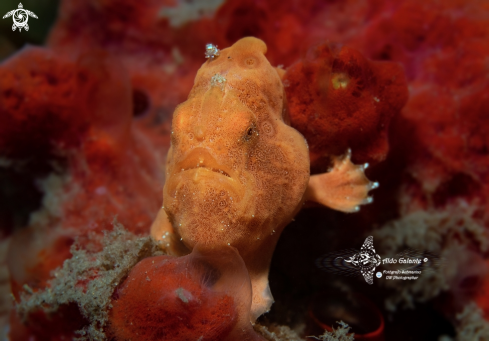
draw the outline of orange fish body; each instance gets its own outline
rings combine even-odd
[[[264,55],[267,49],[265,43],[259,39],[248,37],[240,40],[231,47],[222,50],[217,58],[209,58],[198,71],[193,88],[187,100],[175,109],[172,126],[171,147],[167,156],[166,181],[163,191],[163,206],[152,228],[152,236],[170,253],[181,255],[187,253],[198,243],[208,248],[216,248],[228,245],[237,248],[249,271],[253,288],[252,321],[269,309],[273,301],[268,285],[268,272],[274,248],[283,229],[300,209],[304,200],[310,199],[346,211],[351,211],[364,201],[369,189],[373,187],[363,174],[363,169],[352,165],[348,158],[336,159],[334,171],[322,175],[310,177],[309,151],[304,137],[287,123],[285,94],[280,75],[283,71],[272,67]],[[354,196],[342,195],[341,188],[346,188],[340,179],[347,179],[347,192],[351,191],[351,178],[360,184]],[[334,195],[341,195],[342,205],[335,207]],[[324,193],[324,186],[333,195],[333,199]]]

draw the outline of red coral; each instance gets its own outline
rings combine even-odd
[[[82,109],[85,98],[78,94],[85,93],[93,84],[93,78],[86,75],[83,82],[82,78],[85,71],[76,67],[73,62],[60,63],[54,52],[43,49],[28,48],[2,65],[0,69],[0,119],[3,123],[0,127],[0,149],[4,156],[12,158],[30,157],[37,154],[41,158],[52,152],[53,147],[67,149],[80,146],[83,136],[88,132],[90,115],[86,115]]]
[[[17,234],[10,244],[8,255],[8,264],[10,272],[11,291],[17,300],[21,299],[19,294],[23,291],[23,286],[26,285],[35,290],[45,288],[51,278],[51,271],[62,266],[64,261],[71,256],[70,247],[73,242],[73,238],[66,235],[51,235],[42,237],[38,234],[34,233],[29,229],[26,229]],[[26,244],[32,247],[27,254],[25,251]],[[35,242],[36,239],[44,239],[41,245]]]
[[[191,87],[197,70],[202,62],[202,47],[207,41],[206,37],[199,43],[195,40],[199,32],[209,32],[208,26],[199,27],[191,32],[184,32],[170,27],[168,20],[161,14],[164,9],[175,5],[173,1],[163,0],[145,0],[137,3],[131,0],[117,1],[65,1],[61,3],[59,18],[48,40],[48,46],[58,51],[74,56],[93,50],[103,50],[117,57],[130,76],[133,89],[133,98],[147,102],[146,116],[134,124],[140,127],[152,128],[153,136],[156,129],[163,130],[162,138],[167,138],[172,114],[174,107],[185,100]],[[168,145],[169,139],[163,140]],[[189,37],[194,37],[191,42]]]
[[[25,283],[35,290],[44,288],[51,275],[51,271],[62,265],[63,261],[70,256],[69,248],[76,236],[84,237],[89,233],[112,229],[111,221],[115,217],[135,234],[147,233],[157,211],[161,197],[162,178],[160,167],[162,157],[154,146],[162,146],[159,136],[153,144],[151,132],[143,137],[136,127],[131,128],[133,118],[131,88],[127,74],[117,62],[105,53],[92,52],[74,59],[56,54],[46,49],[29,48],[0,66],[0,120],[8,124],[0,126],[0,151],[12,160],[28,161],[33,168],[56,161],[58,176],[53,175],[44,180],[45,190],[53,195],[54,201],[46,201],[42,210],[32,220],[32,226],[13,236],[9,256],[9,264],[13,292],[16,297]],[[45,173],[31,171],[39,177]]]
[[[72,340],[77,336],[74,331],[79,330],[88,322],[82,317],[76,304],[60,306],[55,313],[49,314],[39,310],[30,314],[27,321],[21,321],[15,310],[11,312],[10,321],[10,330],[9,339],[12,341],[24,341],[28,340],[45,341],[55,341]]]
[[[388,150],[387,132],[392,116],[400,111],[407,99],[407,88],[402,67],[395,63],[369,61],[356,50],[346,47],[341,48],[328,44],[321,44],[311,49],[302,60],[289,68],[284,77],[284,81],[291,118],[291,124],[305,135],[309,145],[313,170],[325,172],[328,166],[328,156],[344,154],[348,147],[352,149],[356,162],[377,162],[384,159]]]
[[[132,119],[132,100],[130,83],[125,70],[108,55],[101,53],[90,53],[73,60],[43,49],[28,49],[0,67],[0,96],[0,120],[9,124],[0,126],[0,149],[4,155],[16,160],[34,157],[45,160],[64,159],[62,165],[68,169],[71,180],[58,190],[69,200],[60,202],[61,226],[71,229],[99,231],[109,229],[113,217],[119,213],[119,221],[136,233],[146,232],[159,206],[160,194],[156,188],[162,181],[159,169],[160,154],[151,151],[154,146],[150,141],[151,136],[144,137],[135,129],[131,129]]]
[[[480,207],[478,214],[487,220],[487,199],[489,191],[487,185],[489,178],[487,159],[489,142],[485,133],[489,126],[484,109],[488,104],[487,92],[489,88],[486,72],[485,59],[489,51],[486,43],[489,32],[487,24],[489,17],[481,1],[469,2],[446,1],[441,3],[429,2],[403,1],[396,5],[384,0],[383,8],[392,11],[390,16],[380,16],[367,25],[362,33],[355,38],[355,44],[370,57],[403,62],[410,84],[410,98],[402,112],[400,119],[394,122],[391,137],[392,144],[396,145],[391,158],[384,166],[383,176],[396,170],[403,177],[396,177],[396,183],[387,184],[395,191],[402,187],[402,196],[406,198],[403,212],[432,207],[441,208],[461,198]],[[389,191],[388,196],[396,195]]]

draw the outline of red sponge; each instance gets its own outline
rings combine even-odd
[[[262,339],[252,330],[249,314],[251,303],[251,286],[249,277],[243,262],[236,249],[229,247],[219,250],[203,250],[196,246],[191,254],[183,257],[158,256],[144,259],[133,268],[128,277],[116,291],[112,302],[113,306],[110,315],[110,334],[117,340],[175,340],[258,340]]]
[[[309,144],[313,171],[325,172],[328,167],[330,155],[343,155],[348,148],[352,148],[354,160],[358,163],[380,161],[384,159],[388,150],[387,131],[391,118],[406,104],[408,93],[403,69],[400,64],[389,62],[373,62],[364,57],[359,51],[346,47],[339,47],[325,43],[311,48],[302,60],[291,66],[283,78],[289,106],[292,126],[304,134]]]

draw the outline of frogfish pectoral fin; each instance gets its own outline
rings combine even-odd
[[[265,313],[269,311],[274,301],[269,285],[268,277],[268,273],[263,273],[256,276],[252,276],[252,302],[250,316],[251,322],[255,323],[256,319]]]
[[[161,208],[158,213],[158,214],[151,227],[150,233],[153,238],[166,253],[170,255],[180,256],[185,255],[190,253],[190,251],[181,241],[178,234],[174,230],[173,226],[169,220],[164,208]]]
[[[333,166],[330,172],[311,176],[305,196],[305,201],[312,201],[342,212],[355,212],[359,211],[359,205],[371,203],[374,199],[367,194],[370,190],[378,187],[378,182],[372,182],[365,176],[364,171],[368,166],[368,164],[360,165],[354,165],[351,161],[351,152],[349,149],[346,154],[333,159]]]

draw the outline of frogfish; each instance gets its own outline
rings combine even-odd
[[[151,228],[151,234],[170,255],[186,255],[196,246],[212,249],[230,246],[236,248],[243,259],[251,279],[252,291],[251,322],[271,308],[273,300],[268,283],[268,274],[272,256],[281,232],[308,200],[340,211],[349,212],[358,211],[359,205],[371,202],[368,192],[379,184],[369,181],[364,174],[365,165],[355,165],[350,161],[351,151],[345,151],[344,155],[331,156],[332,166],[328,172],[311,176],[308,144],[302,134],[290,125],[284,88],[282,81],[285,71],[272,66],[265,56],[267,48],[263,41],[252,37],[247,37],[209,57],[198,71],[189,98],[175,109],[172,122],[171,143],[166,162],[166,180],[163,190],[163,204]]]

